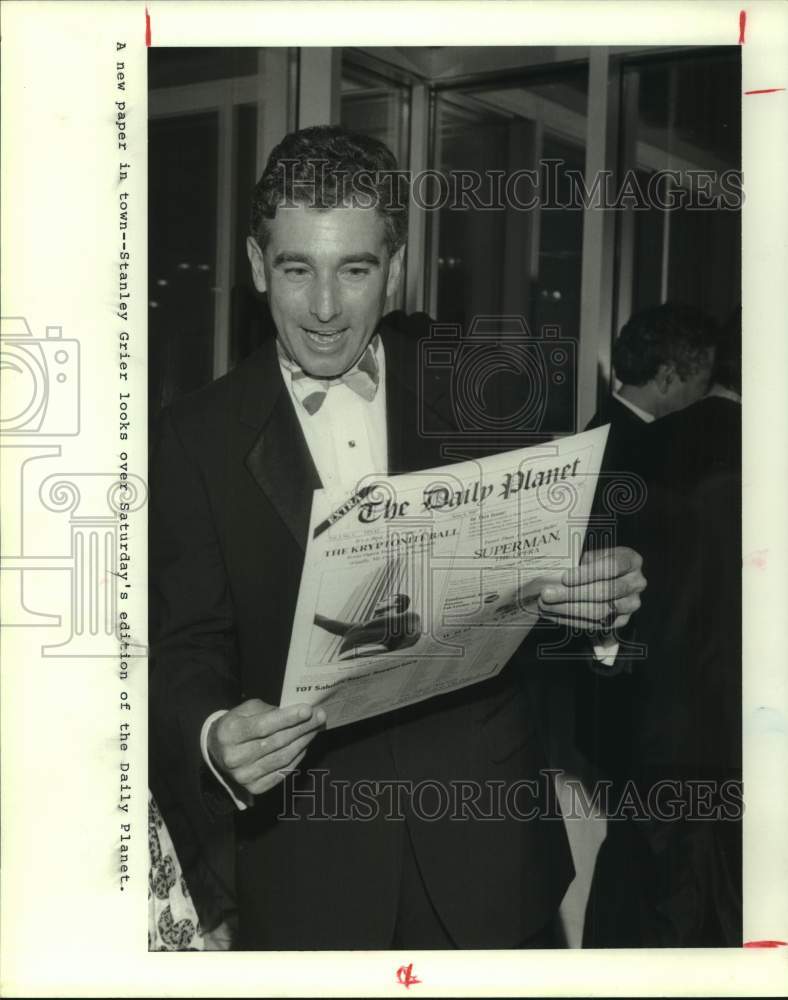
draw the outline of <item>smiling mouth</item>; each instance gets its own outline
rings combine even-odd
[[[315,330],[308,328],[302,328],[311,343],[320,348],[326,348],[330,347],[338,342],[346,332],[347,328],[335,330]]]

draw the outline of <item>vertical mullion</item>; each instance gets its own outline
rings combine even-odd
[[[666,304],[669,294],[670,250],[670,243],[672,212],[662,208],[662,243],[661,266],[660,295],[660,304]],[[668,140],[668,150],[673,140],[675,125],[676,108],[678,85],[678,67],[674,62],[670,68],[668,114],[667,130]],[[670,177],[668,175],[666,195],[669,195],[672,186]],[[668,166],[672,166],[669,161]]]
[[[613,213],[592,206],[584,210],[582,258],[580,336],[578,348],[577,403],[578,427],[583,428],[597,409],[597,369],[605,378],[610,379],[613,306],[615,232]],[[618,88],[610,85],[611,75],[618,67],[612,67],[607,47],[593,47],[590,52],[588,97],[585,184],[588,189],[592,188],[596,177],[604,178],[604,172],[613,166],[618,120]]]
[[[264,168],[267,157],[265,127],[270,115],[275,112],[276,102],[270,100],[268,89],[267,73],[269,69],[269,57],[265,50],[261,48],[257,50],[256,97],[256,122],[255,177],[259,179]]]
[[[618,282],[617,307],[615,322],[618,327],[628,320],[632,312],[635,275],[636,218],[635,209],[631,204],[626,204],[620,217],[618,265]],[[635,173],[637,166],[636,143],[637,131],[636,127],[639,102],[639,76],[631,72],[624,75],[622,82],[622,88],[621,173],[622,184],[630,172]]]
[[[509,315],[521,315],[527,324],[531,311],[533,289],[532,283],[539,270],[539,227],[536,223],[539,215],[538,211],[525,212],[509,210],[505,213],[504,221],[503,281],[501,290],[500,303],[503,313]],[[538,169],[541,153],[542,123],[539,117],[532,120],[516,119],[508,124],[508,148],[507,167],[512,172],[518,169]]]
[[[327,48],[315,47],[307,50],[309,58],[301,58],[299,70],[298,122],[298,129],[314,125],[339,124],[341,101],[341,48]]]
[[[530,251],[528,263],[528,272],[529,284],[533,284],[538,280],[540,271],[540,259],[542,208],[540,204],[533,212],[529,213],[531,217]],[[539,171],[544,152],[544,121],[542,113],[534,120],[534,149],[532,166]]]
[[[235,185],[234,181],[237,151],[235,113],[230,87],[226,85],[222,90],[222,97],[219,109],[217,189],[216,252],[214,287],[214,331],[213,376],[217,378],[226,373],[229,366],[230,315],[233,259],[232,230]]]
[[[411,199],[409,218],[408,239],[408,254],[406,278],[406,308],[407,312],[429,311],[427,300],[428,249],[427,244],[427,219],[426,210],[415,205]],[[428,168],[429,144],[429,93],[426,85],[419,84],[412,87],[410,122],[410,151],[408,167],[412,177]]]
[[[393,111],[396,119],[396,128],[397,142],[395,152],[399,169],[404,170],[410,170],[410,148],[411,138],[410,134],[412,87],[395,86],[394,91],[396,106]],[[393,307],[407,311],[407,288],[409,264],[406,251],[406,258],[404,262],[402,278],[394,298]]]
[[[257,178],[261,176],[268,157],[272,150],[290,129],[290,105],[291,91],[290,70],[291,54],[288,48],[258,50],[258,70],[256,168]]]
[[[660,300],[660,304],[666,304],[669,293],[670,236],[672,212],[662,209],[662,242],[661,265]],[[668,177],[666,187],[666,198],[670,196],[672,188],[670,176]]]

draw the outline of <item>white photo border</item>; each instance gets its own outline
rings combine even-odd
[[[61,422],[36,435],[2,439],[3,601],[18,616],[2,628],[2,992],[10,996],[402,996],[394,971],[411,960],[422,983],[412,988],[429,996],[539,995],[780,995],[788,978],[788,948],[585,952],[257,953],[160,954],[147,952],[146,472],[147,468],[147,27],[154,46],[393,45],[738,45],[741,10],[746,10],[746,38],[742,48],[743,90],[788,88],[788,5],[765,2],[435,2],[191,2],[130,0],[126,2],[3,2],[2,177],[2,316],[24,319],[46,365],[61,339],[65,353]],[[744,563],[744,941],[788,940],[788,675],[786,671],[788,412],[781,377],[788,373],[788,241],[788,89],[743,97]],[[125,588],[126,650],[107,639],[104,618],[110,597],[85,607],[81,641],[62,649],[64,621],[40,609],[65,607],[73,580],[65,565],[79,544],[94,572],[103,546],[112,544],[119,483],[130,501],[127,577],[105,572],[101,586]],[[122,310],[118,292],[119,211],[126,200],[129,308]],[[122,822],[129,822],[128,883],[119,884],[119,841]],[[125,90],[119,97],[117,62],[123,62]],[[125,100],[122,123],[116,101]]]

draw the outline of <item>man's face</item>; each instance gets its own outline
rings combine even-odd
[[[694,371],[681,379],[674,371],[665,399],[665,413],[678,411],[698,401],[707,394],[711,381],[711,376],[714,360],[714,350],[710,349],[698,364]]]
[[[403,247],[391,257],[386,246],[384,221],[374,208],[346,207],[324,210],[293,206],[278,209],[275,218],[269,221],[269,237],[264,253],[253,239],[248,240],[248,251],[256,288],[268,292],[270,308],[282,347],[307,373],[319,378],[330,378],[343,374],[358,360],[373,335],[384,309],[386,298],[395,291],[400,277]]]

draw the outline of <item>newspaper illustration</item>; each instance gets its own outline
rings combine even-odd
[[[579,562],[609,427],[603,427],[546,444],[406,475],[368,478],[349,499],[320,489],[314,492],[308,543],[280,704],[306,702],[324,707],[329,728],[351,723],[491,678],[503,668],[537,620],[540,589]]]

